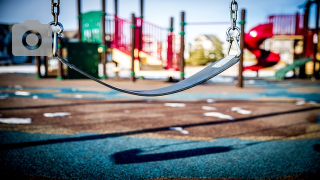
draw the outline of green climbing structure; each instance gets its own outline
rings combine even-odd
[[[312,60],[308,58],[304,59],[300,59],[294,60],[295,61],[291,64],[286,65],[285,67],[281,69],[276,72],[272,79],[281,80],[285,78],[286,73],[304,65],[308,62]]]

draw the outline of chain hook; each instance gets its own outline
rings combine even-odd
[[[241,31],[239,27],[236,26],[237,16],[238,6],[238,2],[237,4],[236,0],[232,0],[230,3],[230,17],[231,25],[227,30],[226,32],[227,36],[227,42],[229,42],[228,52],[227,54],[229,55],[233,41],[235,41],[238,52],[237,56],[240,56],[241,53],[240,46],[239,44]],[[230,32],[231,30],[236,31],[237,31],[237,34],[235,35],[231,35]]]

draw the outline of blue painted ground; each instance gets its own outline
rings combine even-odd
[[[77,98],[74,96],[67,96],[65,97],[61,96],[57,97],[56,95],[71,94],[80,94],[95,95],[97,96],[85,97],[85,96],[81,98],[85,99],[151,99],[174,100],[182,100],[180,99],[191,100],[206,99],[210,98],[219,99],[230,99],[247,100],[259,98],[264,97],[274,98],[278,97],[285,98],[302,98],[308,101],[314,101],[320,103],[320,92],[311,92],[307,93],[299,92],[292,92],[288,90],[291,88],[301,87],[308,88],[319,88],[320,84],[303,83],[291,82],[271,82],[260,80],[252,80],[245,86],[249,86],[262,87],[266,89],[261,92],[255,93],[189,93],[179,93],[166,96],[162,97],[149,97],[127,96],[123,93],[106,88],[106,91],[100,91],[80,90],[75,88],[61,87],[23,87],[24,90],[32,90],[36,89],[45,90],[57,90],[60,92],[53,92],[47,93],[43,92],[39,93],[33,93],[25,96],[17,95],[13,92],[10,93],[6,92],[1,92],[1,90],[9,89],[6,87],[0,87],[0,97],[32,97],[35,95],[41,98],[73,98]]]
[[[1,146],[0,157],[2,175],[32,174],[34,176],[43,176],[68,179],[72,178],[79,179],[143,179],[157,177],[221,177],[254,178],[281,177],[288,175],[304,173],[320,173],[320,139],[316,139],[285,141],[252,141],[227,138],[218,139],[214,141],[198,141],[128,137],[114,137],[106,135],[90,134],[61,135],[33,134],[20,132],[0,131]]]

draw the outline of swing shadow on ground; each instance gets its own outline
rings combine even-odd
[[[90,135],[78,137],[65,138],[57,139],[44,140],[40,141],[26,142],[17,143],[5,144],[0,144],[0,150],[5,150],[22,148],[36,146],[54,144],[61,143],[76,142],[81,141],[96,140],[108,138],[112,138],[121,136],[125,136],[141,134],[146,133],[152,133],[164,131],[168,131],[171,126],[169,127],[163,127],[146,129],[127,132],[118,133],[106,134]],[[232,121],[228,120],[224,120],[208,122],[196,123],[192,124],[178,125],[174,125],[183,128],[201,126],[220,124],[227,124],[237,122],[247,121],[251,120],[255,120],[259,118],[268,117],[286,114],[295,113],[313,110],[318,109],[318,107],[310,107],[308,108],[304,108],[296,110],[287,111],[272,113],[265,114],[254,116],[242,118],[239,118]]]
[[[140,163],[156,161],[162,161],[176,159],[191,157],[210,154],[214,154],[226,152],[233,150],[233,149],[234,148],[230,147],[216,146],[218,147],[210,147],[191,149],[178,151],[161,153],[142,155],[138,155],[141,153],[146,152],[140,149],[133,149],[116,153],[112,155],[112,160],[113,160],[115,164],[125,164]]]

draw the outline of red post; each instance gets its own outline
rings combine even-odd
[[[241,27],[240,44],[241,52],[239,66],[238,83],[239,84],[237,84],[239,88],[243,88],[243,62],[244,46],[244,40],[245,32],[244,34],[245,26],[245,13],[246,13],[245,9],[242,9],[241,12]]]
[[[114,29],[114,37],[113,42],[116,47],[118,47],[119,43],[118,45],[119,37],[119,27],[118,12],[118,1],[116,0],[114,0],[115,9],[115,13],[114,22],[115,22]]]
[[[184,47],[185,49],[184,38],[185,33],[184,28],[185,30],[184,26],[186,25],[185,20],[185,13],[183,12],[181,12],[181,21],[180,26],[181,24],[180,41],[180,64],[179,62],[180,66],[180,81],[183,80],[184,80],[185,71],[184,70],[185,66],[184,55]]]
[[[301,34],[300,33],[300,29],[299,25],[300,21],[300,15],[297,11],[296,16],[295,29],[295,35]]]
[[[135,31],[135,16],[133,13],[131,16],[131,30],[132,28],[131,33],[131,64],[132,62],[131,71],[131,78],[130,78],[132,82],[135,82],[136,79],[135,76],[134,64],[135,58]]]
[[[171,17],[170,20],[170,29],[169,27],[170,34],[168,35],[167,44],[167,62],[166,69],[169,69],[173,67],[173,46],[172,48],[173,42],[173,17]]]

